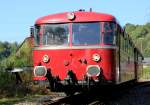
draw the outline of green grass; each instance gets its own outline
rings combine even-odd
[[[39,95],[44,95],[48,94],[48,92],[46,88],[45,90],[45,85],[40,85],[36,84],[38,85],[33,84],[32,77],[32,73],[30,72],[21,72],[20,75],[22,78],[23,82],[20,84],[16,84],[16,79],[14,74],[6,72],[1,72],[0,70],[0,105],[12,105],[19,102],[25,102],[23,101],[31,102],[35,102],[35,100],[39,97],[41,96]]]
[[[142,72],[141,75],[141,79],[150,80],[150,67],[145,67]]]
[[[150,73],[150,67],[146,67],[142,70],[146,73]]]
[[[30,96],[26,96],[22,98],[23,97],[18,97],[4,98],[0,99],[0,105],[12,105],[16,103],[25,101],[32,102],[36,101],[37,98],[41,96],[39,95],[34,95]]]
[[[40,97],[44,95],[47,95],[48,93],[52,93],[51,92],[44,88],[39,88],[41,87],[37,86],[32,87],[30,91],[26,91],[26,87],[25,89],[24,85],[20,87],[14,86],[11,85],[11,86],[5,88],[5,90],[1,91],[1,89],[0,90],[1,92],[0,97],[0,105],[14,105],[15,103],[24,102],[36,102],[36,100]]]
[[[0,99],[0,105],[12,105],[18,102],[20,102],[26,100],[26,98],[20,98],[17,97],[13,98],[4,98]]]
[[[23,98],[3,98],[1,99],[0,100],[0,105],[12,105],[16,103],[24,100]]]

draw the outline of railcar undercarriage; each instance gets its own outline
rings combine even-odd
[[[54,75],[53,77],[50,71],[48,71],[46,77],[49,82],[49,87],[51,91],[59,92],[62,91],[66,93],[68,95],[74,94],[75,92],[79,92],[88,91],[95,87],[100,87],[106,85],[112,85],[112,81],[106,81],[106,80],[102,74],[97,77],[99,79],[94,80],[94,78],[86,76],[85,75],[83,80],[77,80],[75,73],[74,74],[72,70],[68,70],[67,77],[68,78],[66,78],[62,81],[59,77],[59,76],[54,77]]]

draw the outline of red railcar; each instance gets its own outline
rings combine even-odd
[[[68,85],[74,86],[78,86],[83,85],[83,86],[92,85],[114,84],[114,85],[137,79],[139,72],[142,68],[142,61],[143,57],[139,50],[135,46],[129,37],[120,26],[116,20],[114,16],[107,14],[92,12],[79,11],[75,12],[68,12],[50,15],[42,17],[37,20],[35,24],[34,33],[34,44],[35,46],[33,51],[34,71],[33,70],[34,75],[33,80],[44,80],[48,79],[53,89],[56,84],[61,84],[61,86]]]

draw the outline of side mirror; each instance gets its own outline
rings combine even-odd
[[[30,28],[30,37],[34,37],[34,27],[32,25]]]

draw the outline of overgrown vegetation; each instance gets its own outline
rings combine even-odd
[[[32,48],[31,41],[29,40],[32,40],[28,38],[24,41],[23,45],[22,43],[21,45],[15,42],[16,43],[12,43],[4,42],[5,43],[0,42],[0,67],[4,69],[10,68],[21,67],[28,66],[32,66]]]
[[[23,81],[21,85],[17,84],[16,83],[16,77],[15,73],[11,73],[10,70],[12,70],[14,68],[18,68],[26,66],[32,66],[32,45],[31,40],[32,39],[28,38],[24,41],[23,45],[22,43],[21,45],[15,42],[15,43],[4,42],[0,42],[0,98],[9,97],[23,97],[29,93],[30,91],[30,90],[27,83],[32,81],[32,71],[22,72],[20,73]]]
[[[150,23],[146,23],[145,25],[136,25],[128,23],[128,24],[125,25],[125,29],[126,31],[130,36],[133,40],[136,45],[141,51],[143,53],[144,57],[150,57]]]
[[[144,68],[142,72],[142,77],[139,79],[144,80],[150,80],[150,67],[144,67]]]
[[[48,92],[44,85],[34,85],[33,81],[32,80],[32,72],[31,70],[27,70],[22,72],[19,72],[19,74],[22,80],[22,83],[17,84],[16,79],[16,74],[9,71],[14,68],[19,68],[28,66],[32,66],[32,40],[31,38],[27,38],[22,44],[5,42],[0,42],[0,81],[0,104],[13,104],[19,101],[28,100],[29,100],[37,95],[42,94],[47,94]]]

